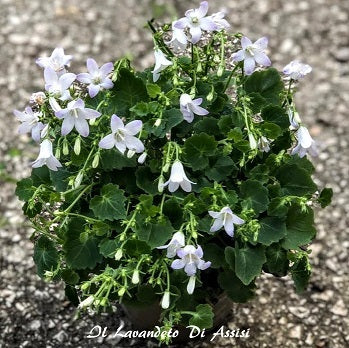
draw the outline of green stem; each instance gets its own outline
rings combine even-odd
[[[231,72],[229,76],[227,81],[223,90],[225,92],[226,90],[229,86],[231,80],[233,76],[233,75],[237,69],[240,65],[241,64],[237,64]]]

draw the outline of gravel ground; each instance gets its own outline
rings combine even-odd
[[[64,299],[63,284],[46,284],[37,277],[32,259],[33,248],[29,238],[31,231],[21,213],[20,204],[14,196],[14,181],[29,174],[28,162],[35,157],[34,149],[25,136],[18,136],[11,112],[14,108],[22,109],[32,92],[40,90],[43,85],[41,72],[34,63],[35,57],[48,54],[56,46],[63,46],[68,53],[76,55],[72,71],[82,70],[86,57],[93,56],[101,63],[131,53],[137,67],[142,68],[152,63],[150,34],[143,28],[146,20],[154,15],[166,18],[198,4],[199,1],[166,1],[166,11],[162,1],[110,0],[99,1],[55,0],[0,0],[0,84],[2,95],[1,101],[0,154],[0,236],[1,240],[0,265],[0,347],[106,347],[153,346],[149,342],[125,339],[120,341],[111,338],[88,340],[85,334],[95,325],[108,326],[112,331],[124,322],[123,314],[96,316],[86,314],[80,319],[74,317],[74,308]],[[228,328],[250,328],[250,337],[243,339],[217,339],[212,343],[195,344],[204,347],[349,347],[349,282],[348,259],[349,242],[347,236],[349,209],[349,117],[349,2],[345,0],[313,0],[303,1],[261,0],[227,1],[211,0],[211,10],[225,9],[233,29],[240,31],[255,39],[265,34],[270,38],[270,55],[275,66],[281,68],[292,59],[299,58],[314,66],[313,73],[299,85],[298,104],[302,117],[310,127],[312,135],[321,142],[322,153],[315,161],[317,165],[316,179],[319,184],[332,186],[335,193],[333,204],[317,216],[318,236],[312,247],[313,274],[309,288],[303,295],[295,295],[290,279],[275,279],[265,275],[258,281],[259,289],[257,298],[248,304],[234,306]]]

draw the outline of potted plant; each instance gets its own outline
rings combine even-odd
[[[332,190],[325,187],[320,193],[312,178],[314,168],[307,155],[316,155],[316,145],[296,111],[294,94],[298,81],[311,71],[311,67],[298,61],[289,63],[281,73],[274,69],[266,52],[268,41],[265,36],[254,42],[240,34],[228,34],[229,25],[221,12],[207,16],[208,4],[204,0],[199,8],[187,11],[184,17],[168,25],[147,24],[153,32],[155,66],[140,72],[134,70],[126,58],[99,66],[91,57],[87,61],[87,71],[76,75],[67,71],[72,57],[57,47],[50,56],[39,58],[36,63],[44,69],[45,91],[32,94],[31,103],[23,112],[14,111],[20,123],[19,133],[31,132],[33,140],[41,145],[38,157],[33,163],[31,176],[18,182],[16,194],[24,202],[23,211],[33,224],[34,259],[39,276],[47,280],[64,281],[67,297],[81,309],[107,310],[113,303],[121,303],[139,327],[148,328],[158,324],[161,328],[160,340],[168,343],[172,338],[165,334],[170,328],[194,325],[203,329],[223,321],[231,302],[246,302],[254,296],[256,279],[263,271],[279,277],[291,274],[297,291],[305,289],[311,272],[308,245],[315,236],[313,208],[330,204]],[[219,320],[214,321],[214,313],[220,313]]]

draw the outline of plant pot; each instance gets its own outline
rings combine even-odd
[[[160,321],[161,308],[158,302],[152,304],[142,305],[129,303],[120,305],[129,319],[134,330],[147,330],[151,331],[154,330],[155,326],[161,326]],[[214,319],[212,328],[205,331],[207,332],[212,331],[225,324],[230,314],[233,303],[224,292],[218,297],[217,301],[213,306]],[[178,330],[178,336],[173,338],[171,343],[175,344],[188,341],[194,339],[189,337],[191,330],[184,326],[178,325],[172,329],[174,330]]]

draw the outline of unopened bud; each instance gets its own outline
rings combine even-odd
[[[81,139],[82,138],[78,137],[75,139],[74,148],[74,153],[78,156],[80,154],[81,148]]]
[[[57,147],[55,153],[55,157],[58,159],[60,159],[61,151],[59,147]]]
[[[196,71],[199,73],[203,71],[201,62],[199,60]]]
[[[102,300],[100,302],[101,306],[105,307],[106,306],[108,301],[107,298],[102,298]]]
[[[139,272],[136,268],[133,273],[131,282],[134,284],[138,284],[140,280],[139,277]]]
[[[83,283],[81,286],[81,290],[84,291],[86,290],[90,287],[90,283],[86,282],[87,283]]]
[[[123,287],[119,289],[118,292],[118,296],[122,297],[125,293],[126,291],[125,287]]]
[[[206,98],[208,102],[209,101],[212,101],[214,96],[214,86],[211,86],[211,89],[209,93]]]
[[[162,121],[162,120],[163,119],[159,118],[155,121],[154,126],[155,127],[159,127]]]
[[[92,295],[88,297],[80,303],[78,307],[82,309],[86,308],[92,305],[95,301],[94,296]]]
[[[139,156],[138,161],[139,164],[143,164],[145,162],[147,155],[147,154],[148,153],[144,152]]]
[[[128,150],[127,154],[127,158],[131,158],[135,155],[135,151],[133,150]]]
[[[115,260],[118,261],[122,258],[123,254],[122,249],[118,249],[115,255]]]
[[[158,184],[158,190],[161,194],[163,192],[164,188],[163,183],[164,185],[164,181],[163,176],[160,176]]]
[[[68,155],[69,153],[69,149],[68,142],[66,138],[64,138],[63,143],[63,153],[64,155]]]
[[[81,184],[83,177],[83,172],[79,172],[74,181],[74,187],[75,189],[79,187]]]
[[[170,167],[170,163],[166,163],[163,168],[163,172],[166,173],[168,172]]]
[[[89,120],[89,124],[92,126],[95,124],[96,120],[94,117],[93,119],[91,119]]]
[[[257,143],[252,133],[249,133],[248,136],[251,150],[252,149],[256,149],[257,147]]]
[[[161,306],[164,310],[165,309],[169,308],[170,302],[170,293],[169,291],[165,291],[161,302]]]
[[[224,66],[223,65],[219,65],[218,71],[217,72],[217,76],[220,77],[223,75],[224,70]]]
[[[99,163],[99,151],[94,157],[92,164],[93,169],[94,168],[97,168]]]

